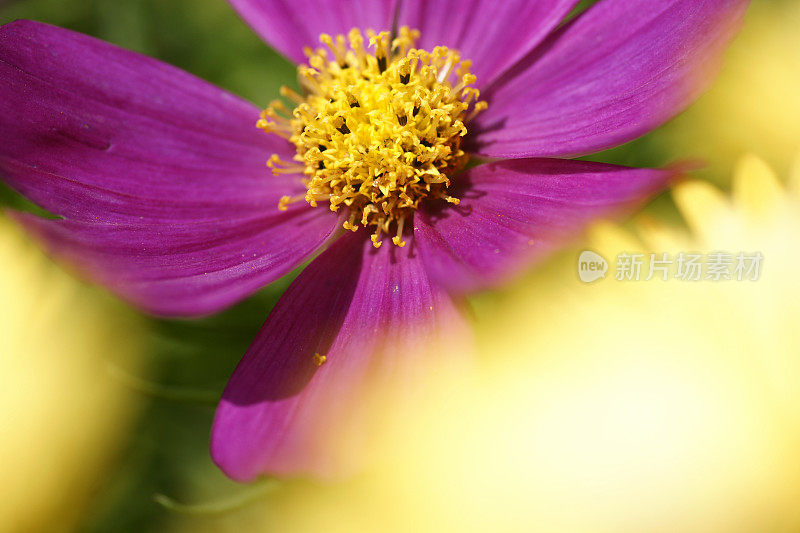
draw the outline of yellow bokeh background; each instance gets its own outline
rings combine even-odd
[[[84,521],[129,433],[138,410],[139,396],[110,376],[109,367],[112,363],[135,371],[141,365],[142,329],[136,316],[106,295],[77,281],[73,276],[58,267],[7,217],[0,215],[0,459],[2,466],[0,489],[0,531],[71,531]]]

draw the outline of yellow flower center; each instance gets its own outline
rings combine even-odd
[[[274,101],[262,114],[257,126],[263,130],[281,135],[296,146],[295,163],[282,161],[274,154],[268,162],[274,173],[303,173],[307,192],[304,196],[281,198],[279,209],[303,199],[316,208],[318,202],[328,201],[333,212],[344,206],[350,210],[344,227],[355,232],[360,225],[373,230],[371,238],[375,248],[381,245],[381,233],[394,234],[393,243],[401,247],[404,224],[425,198],[441,199],[454,204],[460,201],[448,195],[449,177],[467,162],[468,156],[460,147],[467,130],[464,122],[486,107],[486,102],[478,101],[479,91],[471,86],[477,78],[469,72],[470,61],[462,61],[458,53],[445,47],[436,47],[430,52],[412,48],[420,33],[404,27],[393,41],[388,32],[368,32],[370,53],[365,48],[363,35],[356,29],[350,31],[348,37],[321,35],[320,40],[326,48],[306,49],[310,64],[297,67],[303,96],[284,86],[280,93],[297,104],[292,112],[280,101]]]

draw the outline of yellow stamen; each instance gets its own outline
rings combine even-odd
[[[314,364],[318,367],[322,366],[327,360],[327,356],[326,355],[322,355],[318,353],[315,353],[313,357]]]
[[[280,90],[280,94],[285,97],[289,99],[297,104],[304,103],[304,98],[296,92],[290,88],[286,86],[282,86]]]
[[[405,217],[400,217],[397,223],[397,232],[396,236],[392,238],[394,244],[400,247],[404,247],[405,243],[402,239],[403,228],[405,220]]]
[[[267,166],[272,169],[273,175],[304,172],[306,165],[289,163],[281,160],[277,154],[273,154],[267,162]]]
[[[280,211],[285,211],[288,209],[288,205],[301,201],[305,199],[305,195],[299,195],[294,197],[286,196],[281,197],[278,207]]]
[[[465,123],[486,107],[473,85],[477,79],[469,71],[471,62],[462,60],[458,52],[438,46],[430,52],[412,48],[420,33],[403,26],[392,41],[389,32],[366,32],[371,54],[365,49],[365,38],[359,30],[353,29],[345,36],[320,35],[323,46],[315,50],[307,49],[308,65],[298,67],[298,78],[303,89],[302,95],[284,87],[280,93],[297,105],[291,113],[282,102],[274,102],[261,114],[257,127],[287,138],[297,148],[296,163],[283,162],[275,155],[267,162],[275,174],[302,173],[308,192],[305,196],[283,197],[278,207],[282,209],[303,198],[314,207],[321,201],[329,201],[331,210],[336,211],[343,206],[350,210],[343,227],[356,232],[359,225],[373,229],[372,242],[376,248],[382,244],[382,233],[393,234],[392,243],[402,248],[405,222],[426,198],[443,200],[458,206],[459,200],[447,194],[451,176],[467,162],[468,156],[460,147],[467,130]]]

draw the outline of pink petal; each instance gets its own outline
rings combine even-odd
[[[255,341],[230,380],[217,411],[212,434],[212,457],[225,473],[236,480],[247,481],[261,474],[294,475],[299,474],[332,475],[342,470],[340,451],[342,435],[353,435],[347,429],[363,428],[367,393],[386,380],[411,379],[421,366],[418,348],[430,342],[433,336],[453,331],[461,323],[451,301],[430,283],[420,260],[409,245],[401,249],[386,243],[376,252],[362,230],[355,234],[348,233],[319,257],[293,283],[275,307]],[[313,361],[315,353],[325,354],[328,360],[318,368]]]
[[[304,190],[297,176],[273,177],[264,164],[273,152],[291,158],[290,145],[255,128],[259,112],[254,106],[189,74],[152,59],[70,31],[30,21],[20,21],[0,27],[0,178],[31,200],[67,220],[51,221],[27,216],[22,219],[57,255],[62,256],[130,301],[156,314],[183,315],[211,313],[239,300],[292,269],[324,242],[335,228],[336,217],[322,209],[311,211],[300,206],[284,214],[276,210],[279,197]]]
[[[489,108],[477,117],[471,129],[470,148],[486,156],[506,158],[537,156],[570,156],[591,153],[627,142],[657,127],[683,110],[706,89],[719,68],[723,52],[739,27],[748,4],[746,0],[603,0],[546,40],[534,53],[502,77],[488,93]]]
[[[320,45],[319,40],[320,34],[327,33],[331,35],[345,34],[353,28],[370,29],[377,31],[391,30],[397,0],[306,0],[299,2],[288,0],[228,0],[241,16],[265,42],[296,63],[305,63],[307,59],[302,49],[307,46],[314,48]]]
[[[466,0],[405,0],[401,3],[398,18],[398,25],[420,30],[422,35],[416,46],[430,51],[436,46],[447,46],[459,50],[463,58],[474,61],[471,70],[477,77],[477,87],[486,87],[500,74],[529,52],[557,26],[576,4],[577,0]]]
[[[49,220],[27,214],[14,214],[16,218],[34,235],[43,242],[47,250],[57,258],[63,260],[94,281],[100,283],[141,309],[161,316],[197,316],[217,312],[247,297],[299,264],[330,237],[338,225],[325,209],[294,209],[284,214],[273,213],[254,218],[226,221],[173,223],[168,226],[153,222],[129,223],[97,223],[67,220]]]
[[[459,207],[434,210],[439,204],[428,206],[416,214],[414,224],[415,241],[429,274],[434,281],[454,291],[472,291],[495,285],[530,267],[550,252],[576,237],[594,220],[627,214],[640,207],[651,197],[667,185],[672,173],[661,170],[625,168],[599,163],[551,159],[519,159],[497,162],[476,167],[459,176],[464,190],[454,192],[461,200]]]

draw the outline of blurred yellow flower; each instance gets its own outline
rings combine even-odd
[[[759,281],[616,281],[613,275],[590,285],[577,280],[576,252],[562,255],[506,296],[485,299],[478,307],[481,347],[487,353],[478,377],[451,385],[434,401],[429,398],[388,439],[381,451],[386,460],[351,483],[323,487],[294,482],[261,508],[226,518],[225,524],[271,531],[369,531],[639,533],[686,531],[705,533],[800,531],[800,356],[800,276],[800,164],[789,185],[783,186],[764,162],[749,155],[738,165],[731,199],[704,182],[686,182],[675,187],[674,198],[691,231],[642,217],[631,232],[606,223],[595,228],[591,248],[608,258],[623,251],[662,252],[730,250],[763,253],[763,269]]]
[[[109,298],[81,284],[52,264],[9,219],[0,214],[0,457],[2,469],[0,488],[0,531],[69,531],[77,528],[88,509],[127,433],[135,413],[136,402],[130,391],[108,377],[108,364],[112,361],[133,371],[141,365],[139,340],[141,332],[137,319]]]
[[[800,529],[800,457],[797,453],[800,442],[800,282],[800,162],[785,187],[761,159],[748,155],[737,164],[731,199],[704,181],[679,184],[672,195],[691,232],[642,217],[635,225],[635,235],[607,223],[595,228],[591,247],[608,259],[623,251],[677,255],[681,252],[759,252],[765,257],[759,281],[679,281],[621,282],[610,279],[588,286],[575,280],[575,254],[558,261],[499,307],[500,317],[485,330],[484,339],[502,356],[497,364],[500,396],[517,408],[517,424],[509,424],[508,448],[522,452],[503,465],[517,482],[516,488],[537,502],[524,514],[524,523],[545,525],[543,531],[693,531],[706,532],[795,531]],[[506,444],[495,451],[506,457]]]

